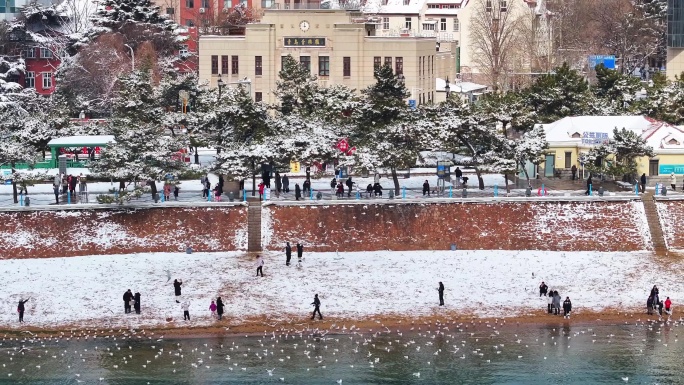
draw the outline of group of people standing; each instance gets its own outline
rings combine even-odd
[[[137,291],[134,295],[130,288],[124,293],[123,297],[125,314],[132,313],[132,308],[136,309],[135,310],[136,314],[141,314],[141,294]]]
[[[183,281],[179,279],[174,279],[173,287],[174,286],[175,301],[180,304],[183,314],[184,320],[189,321],[190,319],[190,300],[182,300],[182,289]],[[224,304],[220,296],[215,299],[217,300],[212,300],[209,309],[213,317],[218,318],[216,319],[221,320],[224,313]]]
[[[656,308],[659,316],[662,316],[664,307],[666,315],[672,315],[672,302],[668,296],[665,301],[662,301],[659,296],[659,290],[656,285],[654,285],[647,300],[647,314],[650,315],[656,314],[655,313]]]
[[[78,185],[79,196],[87,198],[87,183],[86,178],[82,173],[78,176],[69,174],[70,175],[61,174],[55,175],[53,182],[53,190],[55,198],[55,203],[59,205],[59,198],[60,194],[66,194],[68,191],[72,200],[76,200],[76,189]]]
[[[548,298],[547,310],[548,314],[560,315],[561,303],[561,299],[562,299],[557,290],[550,290],[543,280],[539,287],[540,297],[547,296]],[[569,319],[572,308],[572,304],[568,295],[562,304],[563,314],[565,319]]]

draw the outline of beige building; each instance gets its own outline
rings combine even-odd
[[[680,76],[684,71],[684,3],[679,0],[668,0],[667,14],[667,60],[666,71],[667,77],[673,81],[675,76]]]
[[[378,36],[378,25],[372,17],[342,10],[267,9],[260,23],[248,24],[244,36],[201,36],[199,44],[199,81],[207,81],[214,87],[220,77],[225,84],[248,83],[250,92],[257,101],[276,102],[273,93],[284,56],[291,55],[312,71],[318,78],[321,85],[342,84],[358,91],[374,83],[374,67],[387,63],[405,79],[405,84],[416,104],[435,102],[436,78],[454,72],[451,58],[452,45],[442,44],[437,52],[436,37],[395,36]]]

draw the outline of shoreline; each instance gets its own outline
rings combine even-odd
[[[106,328],[77,325],[66,325],[54,328],[27,327],[17,328],[0,327],[0,332],[5,336],[40,338],[47,337],[71,337],[80,336],[86,338],[96,336],[100,337],[121,335],[142,338],[143,335],[147,337],[181,339],[250,336],[278,333],[298,334],[303,333],[314,333],[335,335],[354,333],[369,333],[382,332],[389,328],[404,331],[422,330],[426,326],[456,327],[464,331],[480,331],[491,328],[498,330],[520,327],[567,325],[577,327],[615,326],[652,322],[683,321],[679,315],[659,317],[655,315],[650,316],[640,309],[628,309],[624,310],[606,309],[599,311],[580,309],[567,320],[560,316],[549,315],[545,310],[531,309],[516,315],[500,317],[483,317],[452,311],[415,316],[407,315],[392,315],[384,314],[356,319],[348,317],[327,317],[322,320],[311,320],[306,314],[277,319],[266,316],[247,318],[236,324],[229,324],[230,320],[216,321],[212,325],[192,326],[182,326],[182,321],[169,321],[166,326],[139,327],[135,328],[123,326]]]

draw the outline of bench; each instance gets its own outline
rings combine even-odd
[[[635,186],[627,182],[619,181],[617,181],[615,182],[617,186],[623,189],[630,190],[632,190],[634,187]]]

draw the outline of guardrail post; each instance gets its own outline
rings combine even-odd
[[[406,188],[404,185],[402,188],[402,199],[406,199]]]

